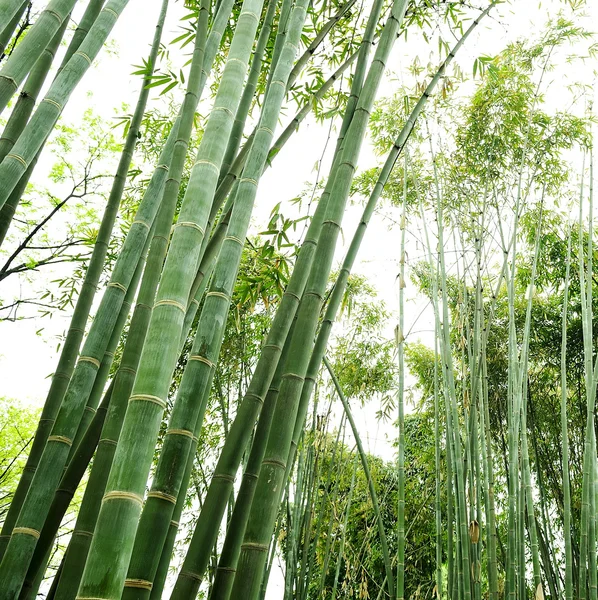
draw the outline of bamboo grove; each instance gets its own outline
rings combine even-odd
[[[471,40],[508,22],[510,3],[488,0],[471,3],[418,0],[177,0],[33,0],[0,0],[0,251],[11,266],[67,202],[56,203],[48,217],[39,220],[27,196],[84,81],[93,83],[95,64],[129,10],[147,10],[156,18],[153,30],[130,32],[150,47],[135,75],[138,87],[110,177],[101,179],[102,203],[97,229],[86,242],[72,294],[60,305],[71,319],[57,351],[43,406],[25,457],[19,473],[2,514],[0,541],[0,599],[126,600],[391,598],[598,600],[598,471],[596,411],[594,180],[592,85],[572,87],[575,107],[552,109],[555,69],[596,59],[594,37],[574,21],[585,9],[583,2],[566,2],[537,38],[513,42],[496,55],[473,58],[473,80],[466,80],[459,62]],[[295,198],[293,219],[282,214],[287,190],[278,189],[266,232],[252,234],[266,179],[286,153],[313,151],[293,145],[308,122],[330,127],[310,202]],[[376,248],[397,264],[394,337],[383,330],[390,317],[364,276],[353,273],[373,219],[386,212],[395,216],[393,248]],[[383,398],[381,413],[392,425],[395,455],[390,462],[368,453],[360,415],[372,397]],[[436,58],[425,67],[416,61],[409,71],[416,84],[382,100],[398,55],[412,44]],[[360,170],[365,147],[383,157],[380,167]],[[431,325],[425,345],[412,333],[424,313]],[[186,58],[179,74],[169,67],[174,48]],[[351,232],[345,217],[355,211],[359,197],[363,212]],[[166,40],[174,13],[181,33],[173,43]],[[14,248],[28,211],[30,233]],[[61,261],[66,245],[45,262]],[[296,245],[288,236],[303,230]]]

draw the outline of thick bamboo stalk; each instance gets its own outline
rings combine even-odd
[[[113,388],[112,382],[104,396],[104,407],[97,420],[98,411],[89,402],[83,415],[90,414],[89,421],[82,418],[78,432],[79,438],[74,437],[64,474],[56,491],[37,544],[22,588],[20,598],[35,598],[37,591],[34,587],[34,582],[39,576],[39,571],[45,569],[44,557],[48,556],[64,515],[96,448]],[[132,305],[145,264],[145,258],[149,244],[148,239],[122,304],[119,315],[103,358],[90,397],[95,394],[101,396],[112,364],[113,358]]]
[[[58,30],[62,26],[63,22],[70,14],[77,0],[52,0],[41,13],[23,41],[17,46],[0,70],[0,114],[5,109],[10,99],[17,90]],[[9,4],[17,11],[20,4],[20,0],[11,0]],[[2,19],[2,14],[0,12],[0,23],[7,23],[14,14],[13,11],[6,19]],[[6,9],[9,13],[11,6],[7,6]]]
[[[298,405],[313,344],[314,335],[337,240],[339,229],[360,149],[379,82],[382,76],[387,58],[396,38],[407,4],[400,0],[393,4],[391,15],[384,29],[365,83],[345,138],[347,143],[342,153],[326,209],[326,220],[323,224],[313,268],[298,313],[297,325],[291,343],[289,356],[274,419],[282,425],[272,430],[264,460],[262,466],[233,589],[232,595],[243,593],[249,599],[258,598],[260,582],[256,576],[263,571],[266,551],[278,509],[298,409]]]
[[[237,25],[214,104],[203,135],[166,260],[140,362],[138,374],[129,403],[86,565],[78,594],[85,597],[119,596],[122,591],[135,537],[146,482],[176,360],[190,290],[197,267],[200,249],[234,115],[237,110],[261,6],[261,0],[245,0]],[[136,464],[136,469],[131,471],[129,464]],[[118,549],[114,544],[115,539],[119,540]]]
[[[8,44],[13,36],[16,29],[26,9],[29,4],[30,0],[20,0],[14,14],[10,17],[10,12],[14,9],[15,3],[11,0],[7,2],[0,8],[0,22],[5,24],[0,32],[0,61],[4,57],[4,53]]]
[[[106,289],[70,382],[51,434],[47,442],[26,498],[18,518],[0,568],[0,587],[16,594],[20,588],[51,502],[65,464],[87,400],[120,311],[121,306],[144,248],[161,199],[168,168],[164,163],[153,175],[116,263],[110,282]],[[170,139],[161,158],[169,157],[174,141]]]
[[[38,95],[50,69],[56,52],[62,40],[68,22],[67,18],[58,30],[32,69],[17,100],[0,138],[0,163],[13,147],[27,123],[36,103]],[[28,169],[0,212],[0,246],[2,245],[16,209],[33,169]],[[31,163],[35,167],[36,159]]]
[[[62,402],[73,372],[93,300],[102,271],[112,231],[116,218],[145,107],[148,91],[142,90],[119,163],[107,205],[99,229],[98,234],[67,334],[42,412],[39,423],[28,459],[3,526],[0,538],[0,556],[2,556],[11,532],[39,463],[40,458]],[[114,22],[114,14],[108,12],[107,16],[109,24]],[[61,75],[62,79],[68,75],[70,69],[64,69]],[[22,194],[16,194],[13,198],[15,206]],[[108,31],[100,30],[107,37]],[[30,173],[32,164],[27,168]],[[25,129],[31,126],[31,120]],[[18,186],[24,181],[22,177]],[[145,90],[147,81],[142,88]]]
[[[13,149],[0,164],[0,208],[1,208],[52,130],[75,88],[87,71],[103,46],[118,18],[127,4],[129,0],[110,0],[102,10],[81,45],[54,81],[45,97],[27,125]],[[2,81],[11,81],[5,71],[9,68],[11,60],[18,59],[17,53],[32,36],[33,28],[0,72],[0,101]],[[35,25],[39,24],[45,14],[58,26],[52,28],[52,34],[35,56],[39,56],[62,22],[64,17],[57,23],[56,17],[46,9]],[[53,0],[52,4],[74,5],[74,0]],[[12,82],[7,84],[12,91]],[[21,81],[28,74],[24,73]],[[71,6],[65,14],[70,12]],[[27,70],[32,67],[33,62]]]

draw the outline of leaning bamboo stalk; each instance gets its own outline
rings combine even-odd
[[[285,343],[276,371],[264,402],[241,483],[236,499],[231,519],[229,523],[219,560],[214,582],[210,596],[210,600],[229,600],[236,568],[240,552],[241,544],[255,489],[255,486],[265,451],[268,436],[271,428],[274,411],[279,392],[282,373],[288,352],[289,344]]]
[[[103,418],[96,420],[97,409],[88,403],[85,412],[73,441],[64,474],[56,491],[37,544],[21,592],[21,597],[35,597],[38,591],[32,588],[40,570],[46,570],[44,557],[48,556],[60,524],[97,444]],[[100,397],[105,387],[116,348],[119,342],[132,305],[145,264],[145,258],[149,241],[149,237],[124,299],[107,348],[102,359],[90,398],[95,395]],[[105,415],[111,395],[112,383],[104,396],[105,408],[101,414]],[[94,424],[90,436],[86,434]],[[82,447],[82,442],[87,442],[88,447]],[[88,421],[83,417],[90,415]],[[71,466],[76,456],[75,465]]]
[[[212,285],[207,295],[199,325],[192,356],[201,351],[212,365],[217,361],[219,348],[224,332],[225,318],[241,258],[242,242],[246,235],[257,191],[257,186],[264,167],[286,91],[288,76],[294,62],[307,11],[307,2],[297,2],[290,15],[287,39],[282,49],[267,91],[258,127],[238,189],[227,232],[214,273]],[[173,598],[193,597],[197,592],[203,564],[195,562],[195,556],[191,546],[173,592]],[[209,374],[214,368],[201,362],[188,364],[184,377],[188,374],[199,382],[203,380],[209,383]],[[219,506],[216,513],[207,512],[207,497],[204,507],[212,532],[217,532],[222,513]],[[220,330],[213,325],[221,322]],[[198,529],[201,533],[201,516]],[[196,383],[190,389],[198,388]],[[213,542],[208,541],[208,545],[212,546]]]
[[[63,37],[67,22],[66,18],[62,26],[57,32],[32,69],[17,100],[0,138],[0,163],[11,150],[27,123],[35,105],[39,93],[52,64],[56,52]],[[35,166],[37,161],[36,157],[17,185],[0,211],[0,246],[2,245],[17,207],[33,170],[31,165]]]
[[[245,0],[239,18],[214,104],[203,135],[170,245],[140,362],[139,369],[123,425],[79,591],[82,596],[120,595],[124,584],[135,537],[145,487],[174,368],[190,290],[198,263],[199,253],[234,115],[238,106],[262,1],[258,0]],[[114,539],[119,539],[118,553],[114,555]],[[129,468],[130,464],[138,465],[134,472]],[[106,561],[107,556],[114,556],[115,560]]]
[[[54,81],[45,97],[27,125],[12,150],[0,165],[0,208],[1,208],[52,130],[75,88],[87,71],[98,54],[129,0],[110,0],[103,9],[77,51]],[[16,57],[16,50],[0,74],[0,82],[7,79],[2,80],[2,73],[9,65],[10,60]],[[23,48],[24,42],[32,37],[33,29],[18,48]],[[54,0],[63,4],[66,0]],[[58,27],[52,30],[53,35]],[[55,20],[54,16],[48,17]]]
[[[318,319],[337,241],[340,225],[359,153],[376,93],[388,56],[396,38],[406,9],[406,2],[400,0],[393,4],[390,17],[385,25],[351,122],[342,138],[346,141],[326,206],[326,220],[323,224],[313,268],[298,311],[297,326],[291,342],[291,347],[274,419],[282,425],[272,430],[259,478],[233,589],[233,595],[243,593],[250,599],[258,598],[260,581],[255,576],[263,571],[265,555],[263,550],[267,545],[272,532],[280,500],[301,392],[305,378]]]
[[[395,597],[394,584],[394,579],[386,535],[376,491],[369,467],[367,456],[363,447],[359,433],[348,402],[344,395],[343,391],[331,365],[326,356],[323,356],[323,362],[333,382],[337,395],[341,401],[345,413],[349,422],[354,437],[367,484],[374,514],[376,519],[378,530],[385,566],[385,574],[390,598]]]
[[[125,296],[144,248],[161,199],[168,168],[168,164],[163,164],[154,173],[128,233],[84,345],[51,433],[41,456],[38,469],[34,475],[0,567],[0,588],[17,592],[20,588],[50,504],[64,467],[87,400]],[[169,140],[163,153],[163,160],[170,156],[173,140]]]
[[[273,377],[283,346],[292,323],[310,271],[317,246],[321,225],[325,215],[326,205],[324,196],[318,205],[311,222],[292,274],[275,317],[247,391],[240,405],[217,463],[188,553],[196,555],[194,559],[194,569],[197,574],[202,574],[207,566],[209,558],[209,550],[213,545],[207,540],[212,540],[217,533],[227,499],[232,488],[232,478],[237,469],[252,430],[246,424],[255,422]],[[366,40],[373,38],[376,20],[379,13],[375,10],[381,2],[377,2],[370,16]],[[370,44],[366,43],[360,51],[360,58],[357,71],[361,73],[365,68]],[[353,88],[360,84],[361,78],[354,78]],[[354,95],[359,95],[355,88]]]
[[[52,0],[42,12],[23,40],[15,49],[0,70],[0,114],[5,109],[9,101],[21,84],[50,41],[71,12],[77,0]],[[10,5],[14,5],[16,11],[21,0],[11,0]],[[8,17],[3,20],[0,12],[0,22],[7,24],[14,12]],[[6,10],[11,7],[7,5]]]
[[[62,402],[74,369],[94,297],[103,268],[113,227],[116,219],[128,172],[148,97],[147,84],[152,73],[149,73],[144,82],[119,163],[91,257],[58,362],[43,409],[28,459],[3,526],[0,538],[0,556],[3,556],[4,549],[39,463],[40,458]],[[68,75],[70,67],[63,69],[61,76]],[[15,207],[20,197],[19,193],[14,197]],[[106,17],[113,20],[114,15],[109,12]],[[152,54],[154,65],[157,54],[156,46],[156,54]],[[155,34],[161,33],[161,25]],[[30,121],[25,129],[31,126]]]
[[[0,32],[0,61],[5,56],[4,52],[14,33],[26,9],[29,4],[29,0],[20,0],[20,4],[12,16],[9,16],[14,7],[13,1],[5,3],[0,14],[0,22],[6,24]]]

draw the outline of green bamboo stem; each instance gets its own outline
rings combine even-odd
[[[297,80],[308,62],[326,38],[328,34],[332,29],[350,10],[354,5],[357,0],[348,0],[342,4],[333,16],[328,19],[320,29],[312,41],[307,47],[295,64],[289,76],[288,87],[291,88]]]
[[[348,529],[349,518],[351,509],[358,461],[358,455],[356,452],[355,456],[352,476],[347,499],[346,507],[339,548],[334,580],[333,587],[331,593],[330,599],[335,600],[337,592],[341,565],[343,558],[346,539],[346,533]]]
[[[262,23],[248,77],[235,118],[221,169],[219,182],[228,172],[234,159],[238,152],[240,145],[246,121],[248,117],[251,106],[254,100],[255,92],[265,56],[266,49],[272,30],[272,25],[278,4],[276,0],[268,0],[267,10]]]
[[[32,69],[17,100],[0,138],[0,163],[11,150],[27,123],[36,103],[38,95],[50,69],[56,52],[63,37],[68,22],[67,18],[63,23]],[[0,211],[0,247],[3,242],[23,192],[34,168],[28,168],[4,206]],[[29,165],[34,167],[38,157]]]
[[[39,423],[28,459],[3,526],[0,538],[0,556],[3,556],[5,547],[32,480],[35,474],[48,437],[53,426],[75,366],[93,300],[103,268],[111,234],[118,211],[145,107],[148,95],[146,88],[148,78],[144,83],[118,166],[113,184],[94,247],[67,334],[42,412]],[[12,197],[15,207],[22,194],[18,193]],[[106,19],[113,23],[114,15],[108,11]],[[68,76],[70,67],[62,71],[61,78]],[[18,185],[24,189],[27,178],[21,179]],[[87,44],[83,49],[86,55],[90,56]],[[104,38],[108,36],[108,31],[104,31]],[[24,130],[31,126],[32,119]],[[29,173],[33,163],[28,168]]]
[[[125,418],[79,591],[80,596],[89,597],[118,596],[122,591],[133,546],[147,478],[172,376],[176,365],[178,347],[191,286],[198,264],[199,253],[234,115],[237,110],[261,8],[261,0],[245,0],[238,21],[212,111],[205,128],[168,252],[139,366],[139,370]],[[129,464],[136,464],[136,469],[131,471]],[[115,538],[119,540],[118,549],[114,545]],[[175,437],[189,439],[184,434]]]
[[[0,32],[0,60],[4,57],[4,53],[8,44],[12,38],[15,31],[26,9],[29,4],[29,0],[21,0],[12,16],[10,16],[11,11],[14,10],[15,3],[11,1],[0,9],[0,22],[7,23]]]
[[[277,368],[266,396],[257,426],[247,464],[243,476],[220,556],[214,582],[210,596],[210,600],[229,600],[243,537],[255,490],[255,486],[265,451],[268,436],[270,431],[284,367],[288,353],[289,344],[285,343]]]
[[[81,19],[74,32],[57,73],[57,77],[81,45],[100,13],[106,0],[89,0]]]
[[[323,356],[323,362],[327,369],[332,380],[339,399],[340,399],[351,428],[356,444],[363,470],[368,484],[368,488],[374,514],[376,519],[383,557],[385,565],[385,574],[390,597],[393,598],[394,594],[394,579],[386,535],[384,525],[374,484],[369,468],[367,457],[360,438],[359,433],[348,402],[344,395],[343,391],[331,365],[326,356]]]
[[[405,151],[403,179],[403,201],[401,223],[399,293],[399,324],[395,333],[398,352],[399,384],[397,396],[398,419],[397,424],[399,432],[397,466],[398,483],[397,532],[397,600],[404,600],[405,568],[405,432],[404,409],[404,378],[405,374],[404,355],[405,346],[404,325],[405,253],[407,206],[408,155]]]
[[[23,40],[17,46],[6,61],[0,70],[0,114],[5,109],[8,103],[55,34],[70,14],[77,0],[52,0],[41,13]],[[18,10],[21,0],[12,0],[6,8],[10,15],[4,19],[0,18],[0,23],[7,23],[14,14],[11,9]]]
[[[140,259],[122,304],[119,315],[103,358],[87,405],[72,444],[64,474],[56,491],[37,544],[21,592],[21,598],[31,597],[35,598],[37,591],[34,587],[34,582],[39,575],[39,571],[45,569],[44,557],[48,556],[53,542],[63,517],[86,468],[90,461],[98,442],[108,404],[112,395],[113,384],[111,383],[104,397],[104,408],[100,419],[95,418],[97,411],[96,407],[104,389],[114,357],[114,353],[119,342],[145,265],[145,257],[149,243],[149,237],[144,251]],[[93,400],[94,394],[99,399]],[[81,446],[87,442],[88,447]]]
[[[305,378],[317,323],[330,270],[339,230],[355,167],[375,96],[388,56],[396,38],[407,5],[400,0],[393,4],[390,18],[385,26],[371,66],[345,137],[347,143],[343,150],[326,208],[326,219],[323,224],[314,263],[298,313],[297,325],[292,339],[289,357],[274,418],[282,425],[272,430],[262,466],[233,589],[232,595],[243,593],[250,600],[257,598],[260,583],[255,574],[263,572],[266,551],[277,513],[292,440],[301,392]]]
[[[0,568],[0,587],[18,592],[36,544],[39,531],[44,521],[65,464],[87,400],[120,311],[121,306],[148,238],[161,198],[168,169],[167,164],[162,164],[153,175],[115,265],[111,279],[104,294],[70,382],[51,434],[48,439],[37,470],[32,480],[30,488],[18,518]],[[174,140],[169,140],[165,147],[162,158],[169,158]]]
[[[51,547],[62,520],[74,496],[76,490],[96,450],[105,420],[114,387],[113,381],[107,391],[91,423],[73,455],[72,459],[68,465],[57,489],[47,518],[41,531],[39,540],[30,565],[23,589],[24,592],[31,583],[30,578],[40,571],[48,551]],[[64,564],[64,558],[61,564],[61,571]],[[55,577],[60,577],[58,572]]]
[[[263,171],[286,90],[286,82],[294,61],[307,10],[307,1],[301,1],[294,7],[289,17],[289,31],[286,42],[281,51],[265,98],[258,128],[240,181],[227,232],[214,273],[211,288],[207,295],[199,325],[192,356],[201,351],[212,364],[216,362],[224,330],[225,318],[241,258],[242,243],[246,235],[257,190],[257,183]],[[173,598],[193,597],[196,593],[205,567],[202,556],[195,558],[193,540],[173,592]],[[210,494],[209,490],[201,514],[206,514],[209,521],[208,542],[202,545],[213,547],[222,515],[220,504],[214,512],[210,512],[208,501]],[[198,382],[206,380],[213,368],[201,361],[188,364],[181,386],[181,392],[187,374]],[[203,535],[203,522],[200,514],[194,541]],[[219,480],[217,466],[214,480]],[[223,483],[230,485],[230,481],[227,477]],[[214,322],[222,324],[218,327],[214,326]],[[196,390],[197,383],[190,388]]]
[[[44,99],[40,104],[11,151],[0,165],[0,208],[1,208],[52,130],[72,93],[89,68],[103,46],[118,18],[127,4],[129,0],[109,0],[78,49],[54,81]],[[2,106],[2,82],[6,82],[10,92],[6,103],[12,94],[14,77],[7,79],[12,59],[19,60],[16,52],[22,50],[28,40],[32,40],[35,27],[49,19],[57,25],[51,29],[52,33],[35,56],[39,56],[62,22],[63,16],[58,24],[54,11],[48,12],[50,5],[64,5],[60,10],[70,6],[65,15],[69,13],[75,0],[52,0],[49,6],[40,17],[33,28],[11,56],[0,73],[0,106]]]

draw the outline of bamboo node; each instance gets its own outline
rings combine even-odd
[[[215,368],[215,364],[205,357],[198,355],[191,355],[188,360],[191,361],[196,361],[201,362],[207,365],[211,368]]]
[[[185,227],[190,227],[197,230],[203,235],[205,234],[205,233],[204,229],[194,222],[180,221],[178,222],[177,222],[176,226]]]
[[[12,158],[16,160],[20,163],[26,168],[28,168],[28,164],[25,159],[21,156],[13,153],[6,154],[6,158]]]
[[[43,12],[49,13],[47,14],[54,16],[61,25],[63,21],[63,20],[62,16],[57,12],[51,9],[47,9]]]
[[[251,11],[245,11],[244,14],[251,16],[258,22],[259,22],[259,16],[255,13]],[[239,60],[237,59],[232,59],[235,60]]]
[[[133,221],[132,225],[138,224],[143,226],[149,230],[150,230],[151,226],[146,222],[140,219],[137,219]]]
[[[245,543],[241,546],[244,548],[257,551],[266,553],[269,549],[269,545],[262,544],[256,543]]]
[[[100,366],[100,361],[92,357],[84,356],[79,357],[79,362],[88,362],[92,364],[98,368],[99,370]]]
[[[90,66],[92,65],[92,61],[90,57],[84,53],[80,51],[78,51],[73,54],[78,55],[79,55],[83,57],[89,65]]]
[[[262,462],[263,466],[265,464],[273,466],[278,467],[284,470],[286,469],[286,463],[282,461],[275,459],[267,459]]]
[[[108,284],[107,287],[113,287],[118,289],[126,293],[127,291],[126,287],[121,284],[117,282],[112,282]]]
[[[273,130],[263,125],[258,128],[258,131],[261,130],[265,131],[271,135],[273,135]]]
[[[225,242],[226,240],[230,240],[237,243],[238,244],[242,247],[244,246],[244,242],[243,242],[238,238],[234,236],[226,236],[225,238]]]
[[[45,102],[52,105],[57,108],[60,112],[63,110],[63,106],[57,102],[49,98],[44,98],[42,102]]]
[[[303,382],[305,378],[304,377],[294,373],[288,372],[290,373],[285,373],[283,376],[283,378],[290,379],[295,379],[301,382]]]
[[[107,438],[103,438],[99,440],[98,444],[102,443],[109,444],[116,446],[117,444],[117,442],[113,440]]]
[[[126,579],[123,587],[129,587],[148,590],[151,591],[154,584],[150,581],[139,579]]]
[[[129,397],[129,402],[140,401],[144,401],[153,403],[159,405],[163,409],[165,409],[167,405],[167,402],[156,396],[141,394],[136,394]]]
[[[18,90],[18,85],[15,79],[11,77],[3,75],[1,75],[0,78],[4,79],[8,81],[12,84],[16,91],[17,88]]]
[[[119,17],[118,13],[112,9],[108,7],[104,7],[103,11],[109,12],[113,14],[115,18],[116,19],[120,18]]]
[[[173,504],[176,504],[177,499],[176,496],[162,492],[158,491],[150,491],[148,494],[148,498],[155,498],[157,499],[164,500]]]
[[[206,294],[206,298],[210,296],[219,297],[223,299],[228,302],[230,302],[230,298],[227,294],[220,292],[215,291],[211,291]]]
[[[185,315],[186,311],[186,310],[184,306],[178,302],[177,302],[173,300],[160,300],[154,304],[154,309],[159,306],[173,306],[177,308],[183,312]]]
[[[72,440],[69,438],[64,436],[58,435],[52,435],[48,437],[47,441],[50,442],[58,442],[63,443],[70,447],[71,445],[72,447]]]
[[[13,535],[23,534],[24,535],[28,535],[36,539],[36,540],[40,538],[40,533],[39,531],[32,528],[26,527],[15,527],[12,532]]]
[[[178,528],[180,524],[178,521],[172,520],[170,521],[170,525],[178,529]]]
[[[241,178],[239,181],[239,183],[248,182],[256,186],[257,188],[258,184],[257,180],[250,178],[244,177],[246,178]]]
[[[77,535],[85,537],[93,537],[93,532],[91,532],[83,530],[75,530],[72,535]]]
[[[193,439],[194,437],[193,432],[183,429],[170,428],[166,430],[166,435],[178,435],[186,437]]]
[[[110,491],[103,496],[102,502],[110,500],[129,500],[135,502],[141,506],[143,503],[143,499],[138,495],[132,492],[120,491]]]
[[[196,161],[196,162],[194,166],[198,165],[203,164],[207,165],[211,167],[219,174],[220,170],[216,164],[210,161],[203,159]]]
[[[184,577],[192,579],[199,581],[201,581],[201,577],[197,574],[186,571],[181,571],[180,575],[178,576],[183,577]]]
[[[96,408],[95,408],[91,406],[85,406],[84,411],[86,411],[90,412],[94,415],[95,415],[97,411]]]
[[[243,66],[243,68],[246,68],[246,64],[244,62],[237,58],[228,58],[227,61],[227,63],[237,62]]]
[[[235,477],[225,473],[219,473],[221,474],[215,474],[211,477],[214,479],[219,479],[227,481],[231,483],[234,483]]]

